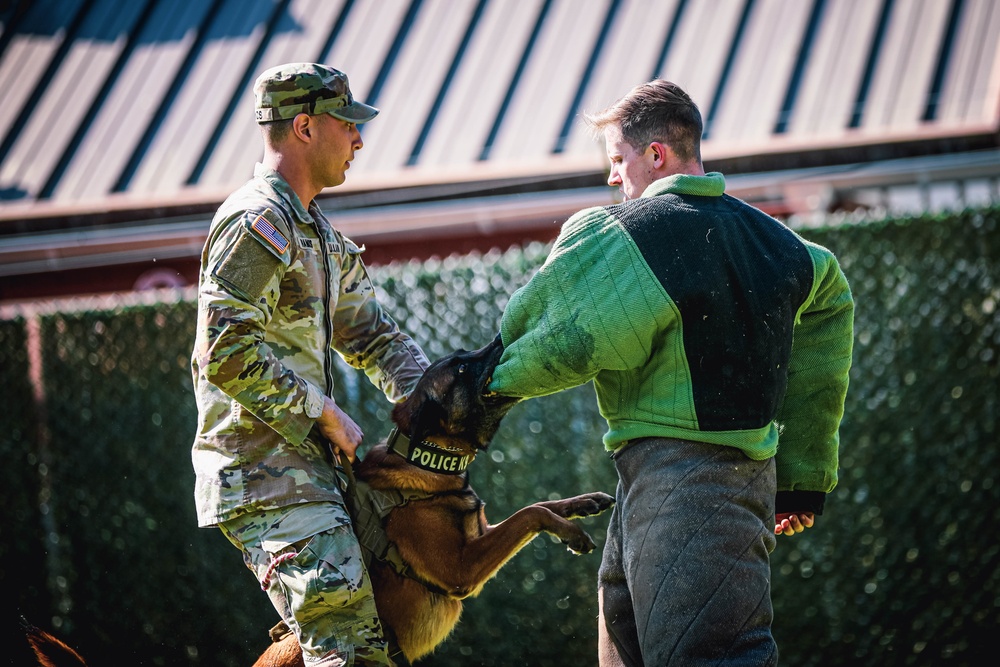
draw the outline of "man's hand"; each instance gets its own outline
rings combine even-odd
[[[777,513],[775,518],[776,522],[774,533],[778,535],[782,534],[790,536],[796,533],[800,533],[814,525],[814,514],[811,511],[802,513]]]
[[[358,425],[329,397],[324,397],[324,405],[322,413],[315,423],[330,443],[336,461],[343,452],[353,464],[356,458],[356,451],[362,440],[364,434]]]

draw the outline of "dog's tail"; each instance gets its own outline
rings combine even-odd
[[[37,662],[33,663],[39,667],[86,667],[87,663],[75,650],[51,634],[31,625],[22,615],[21,624],[28,644]]]

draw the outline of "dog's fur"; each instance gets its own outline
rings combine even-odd
[[[417,578],[430,585],[397,574],[388,564],[375,560],[369,569],[377,607],[387,638],[396,644],[410,663],[431,652],[448,637],[460,617],[464,598],[477,595],[505,563],[542,531],[555,535],[574,553],[588,553],[596,547],[590,537],[570,519],[599,514],[613,505],[613,497],[603,493],[592,493],[561,500],[542,502],[523,508],[498,525],[489,525],[481,500],[468,484],[466,475],[444,475],[417,468],[383,444],[376,445],[355,468],[355,476],[375,489],[414,490],[434,495],[425,500],[415,500],[391,510],[385,521],[386,534]],[[486,395],[486,388],[503,348],[498,340],[478,351],[453,353],[430,365],[408,399],[394,407],[393,422],[413,442],[426,441],[473,455],[486,448],[516,399]],[[289,633],[269,647],[254,667],[290,667],[303,664],[295,636]]]

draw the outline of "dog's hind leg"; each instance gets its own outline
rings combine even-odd
[[[294,634],[289,632],[281,637],[272,637],[272,642],[255,662],[253,667],[304,667],[300,645]]]

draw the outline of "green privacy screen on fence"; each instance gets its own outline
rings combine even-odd
[[[845,225],[802,232],[838,253],[857,300],[855,358],[842,437],[841,480],[816,528],[779,542],[772,559],[775,630],[785,665],[975,665],[1000,627],[1000,489],[997,426],[1000,392],[1000,208],[937,217]],[[71,642],[97,667],[117,661],[138,665],[249,665],[265,645],[274,614],[234,550],[217,531],[195,528],[189,449],[195,421],[188,359],[196,314],[190,294],[78,304],[12,314],[0,322],[0,448],[4,514],[0,527],[0,576],[8,607]],[[467,607],[452,638],[421,665],[596,665],[596,573],[600,553],[576,557],[544,535],[529,545]],[[517,405],[503,424],[490,450],[475,461],[470,475],[493,523],[531,501],[595,490],[614,492],[615,473],[599,442],[604,430],[590,385]],[[492,339],[509,293],[525,282],[545,257],[547,246],[535,245],[522,249],[371,268],[385,306],[434,358],[458,348],[476,348]],[[359,373],[340,368],[337,395],[373,440],[388,433],[388,405]],[[607,515],[583,522],[601,546]]]

